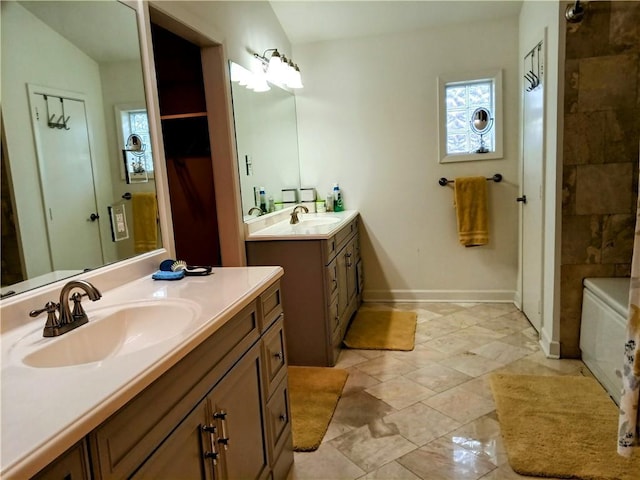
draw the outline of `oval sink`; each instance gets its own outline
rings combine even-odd
[[[312,217],[310,218],[302,218],[297,225],[305,227],[311,227],[316,226],[329,225],[337,223],[341,221],[341,219],[336,217]]]
[[[85,364],[102,361],[111,357],[124,355],[145,349],[183,333],[196,316],[196,309],[189,304],[161,302],[161,304],[133,304],[111,312],[93,321],[90,313],[88,323],[59,337],[44,340],[44,346],[24,356],[22,360],[25,365],[41,368],[61,367]]]

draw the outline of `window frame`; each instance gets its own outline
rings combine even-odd
[[[438,129],[439,163],[447,163],[501,159],[503,158],[503,127],[502,104],[502,69],[482,71],[465,74],[442,75],[438,77]],[[495,143],[493,151],[485,153],[475,153],[475,152],[452,154],[447,153],[447,123],[446,86],[458,84],[464,85],[484,81],[492,81],[494,89],[494,105],[492,111],[494,121],[493,126],[495,134]]]

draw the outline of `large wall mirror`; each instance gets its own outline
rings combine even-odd
[[[295,97],[291,92],[271,84],[268,91],[254,91],[241,73],[249,74],[248,70],[230,61],[233,105],[243,215],[245,220],[251,217],[247,214],[252,207],[259,206],[260,199],[256,197],[256,190],[264,186],[266,198],[271,197],[276,205],[282,201],[282,189],[299,189],[300,183],[297,128]]]
[[[76,274],[156,249],[161,247],[151,149],[136,10],[115,0],[100,1],[14,1],[1,3],[2,81],[2,292],[3,298]]]

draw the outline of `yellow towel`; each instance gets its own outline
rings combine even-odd
[[[487,180],[483,177],[461,177],[455,179],[454,186],[454,195],[457,218],[458,234],[460,243],[466,247],[485,245],[489,242],[488,223],[487,194]]]
[[[132,193],[133,232],[134,236],[134,249],[136,253],[142,253],[157,249],[157,239],[158,235],[157,220],[158,216],[156,195],[153,191],[143,193]]]

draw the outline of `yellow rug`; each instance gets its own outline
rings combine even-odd
[[[414,348],[417,313],[397,310],[379,310],[359,309],[347,332],[343,342],[346,347],[356,349],[396,350],[409,351]]]
[[[618,409],[597,381],[590,377],[574,376],[546,376],[499,374],[491,375],[491,385],[497,408],[497,412],[509,462],[514,471],[522,475],[561,478],[577,478],[587,480],[637,480],[640,476],[640,457],[626,459],[617,454]]]
[[[313,451],[318,448],[326,432],[348,376],[347,370],[324,367],[308,367],[288,366],[288,374],[289,394],[290,398],[293,447],[295,451]]]

